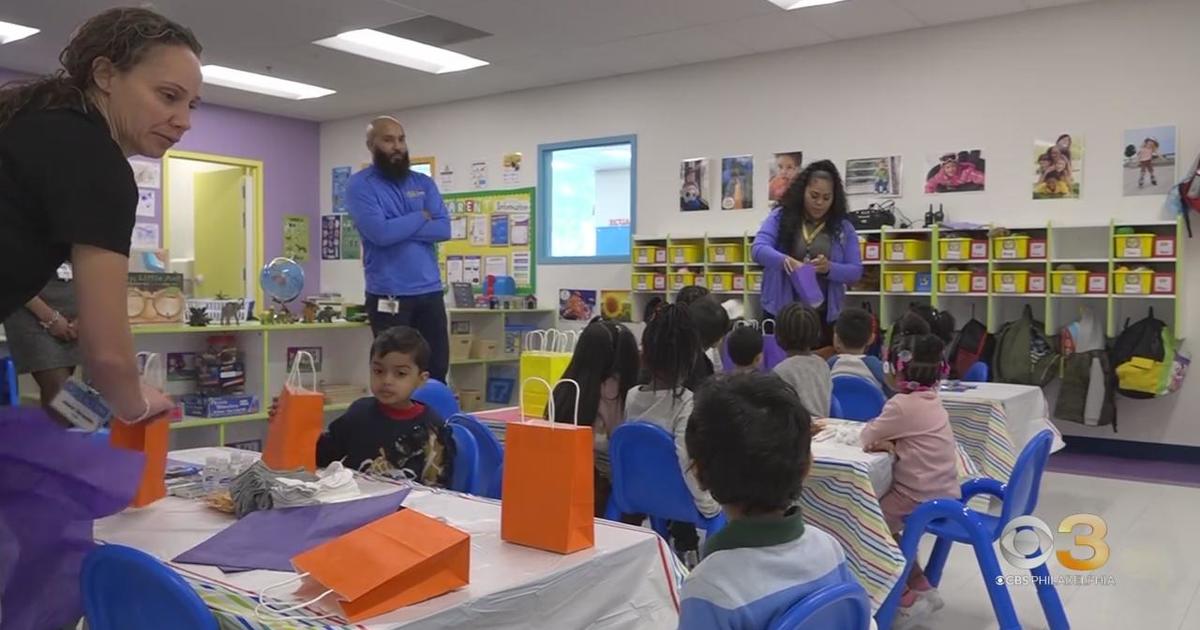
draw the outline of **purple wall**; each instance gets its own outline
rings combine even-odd
[[[319,186],[319,123],[205,104],[192,115],[192,128],[175,148],[182,150],[216,154],[260,161],[264,163],[262,172],[264,200],[263,216],[265,261],[282,254],[283,214],[295,214],[309,216],[309,259],[304,263],[306,295],[318,293],[320,285],[320,252],[318,238],[320,221]],[[0,68],[0,83],[30,76]],[[161,224],[161,191],[156,221]]]

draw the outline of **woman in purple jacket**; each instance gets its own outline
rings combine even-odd
[[[759,230],[752,247],[753,260],[764,267],[762,294],[763,319],[772,318],[788,304],[798,299],[790,278],[792,271],[809,264],[814,268],[824,301],[818,308],[825,326],[822,346],[831,343],[832,324],[842,309],[847,285],[855,284],[863,274],[858,237],[847,217],[847,202],[842,180],[835,165],[826,159],[809,164],[794,180],[781,200],[780,207],[772,211]]]

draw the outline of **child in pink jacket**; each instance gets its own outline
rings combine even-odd
[[[898,538],[903,529],[905,519],[923,502],[940,498],[961,498],[956,466],[957,454],[955,438],[937,390],[939,382],[949,370],[942,356],[944,344],[936,335],[927,334],[903,337],[889,358],[896,380],[895,389],[898,393],[886,403],[879,417],[867,423],[860,436],[865,451],[891,451],[895,456],[892,488],[879,500],[885,519],[892,533]],[[901,597],[897,620],[923,616],[941,607],[942,601],[915,562],[905,591]]]

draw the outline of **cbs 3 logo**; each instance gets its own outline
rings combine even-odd
[[[1070,549],[1054,550],[1054,533],[1045,522],[1033,516],[1021,516],[1010,521],[1001,534],[999,541],[1000,551],[1010,565],[1019,569],[1032,569],[1043,565],[1054,552],[1063,568],[1079,571],[1092,571],[1105,565],[1109,558],[1110,549],[1105,539],[1107,532],[1106,522],[1100,517],[1092,514],[1073,514],[1063,519],[1058,526],[1058,534],[1072,534],[1077,526],[1087,527],[1089,531],[1074,535],[1073,549],[1087,548],[1092,551],[1091,556],[1082,559],[1075,556]]]

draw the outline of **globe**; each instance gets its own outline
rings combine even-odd
[[[287,303],[297,298],[303,289],[304,281],[304,270],[297,262],[289,258],[277,257],[264,266],[260,275],[261,288],[266,295],[281,303]]]

